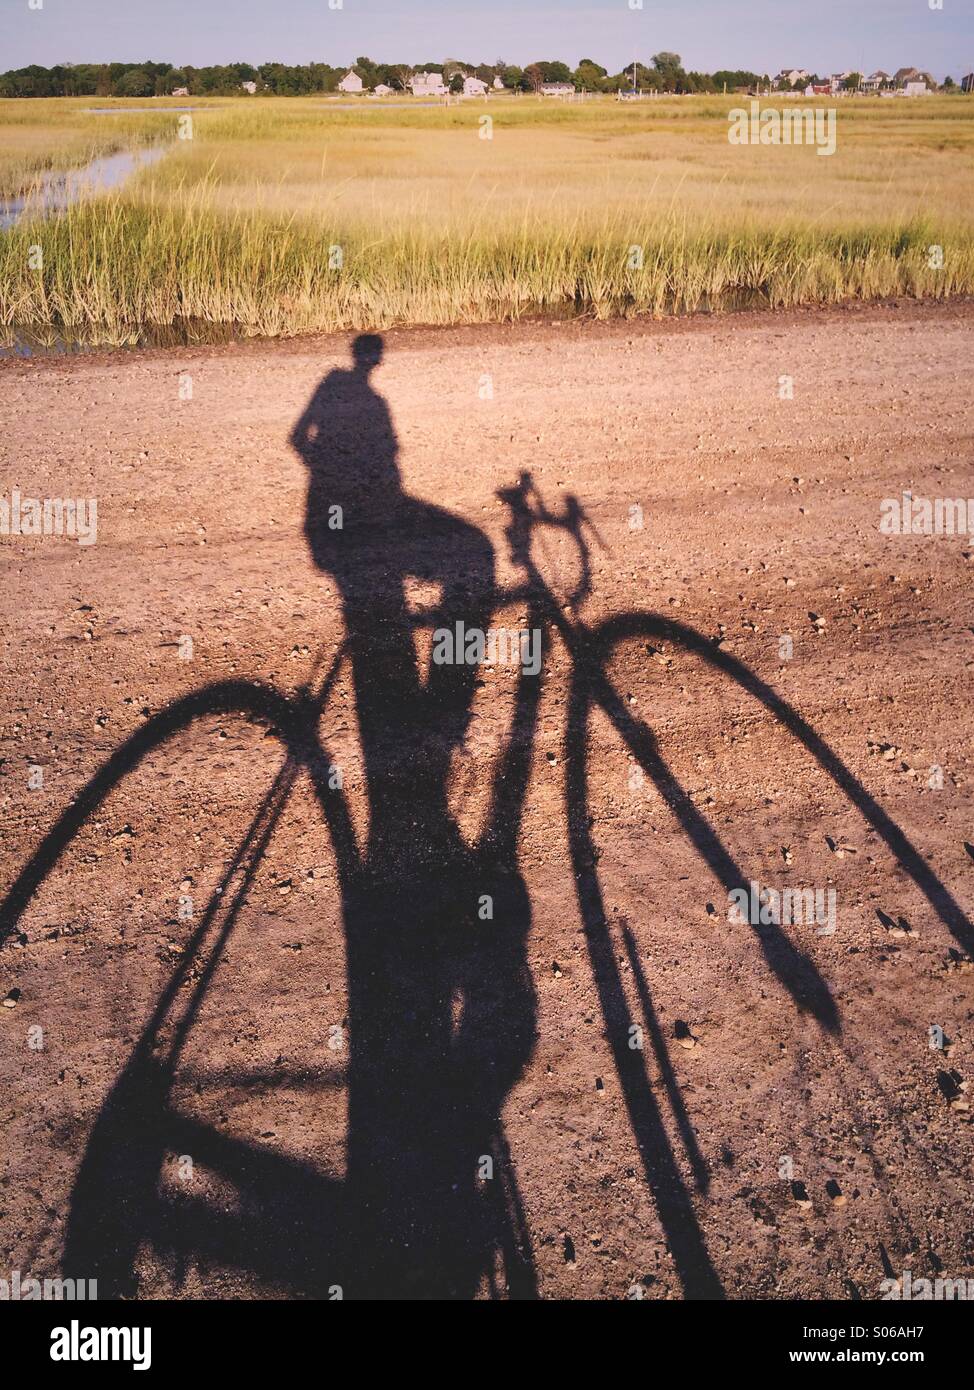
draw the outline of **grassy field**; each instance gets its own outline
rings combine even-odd
[[[24,219],[0,236],[0,325],[100,342],[130,341],[151,325],[205,338],[217,327],[249,334],[291,334],[309,330],[494,320],[529,314],[656,314],[756,303],[780,306],[903,293],[940,296],[974,291],[974,101],[960,97],[838,101],[837,153],[823,158],[811,147],[731,146],[727,112],[743,98],[675,98],[625,104],[603,99],[568,105],[507,97],[433,109],[311,99],[192,101],[192,139],[177,139],[177,113],[156,103],[111,103],[119,114],[89,115],[94,100],[0,101],[0,192],[21,192],[45,170],[82,166],[92,155],[159,141],[172,144],[167,158],[136,175],[122,190],[95,196],[57,215]],[[151,115],[129,109],[152,104]]]

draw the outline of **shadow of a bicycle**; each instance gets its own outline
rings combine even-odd
[[[65,1272],[95,1276],[109,1297],[136,1293],[135,1260],[143,1241],[172,1257],[177,1266],[192,1258],[212,1267],[247,1270],[261,1281],[300,1297],[330,1297],[338,1285],[351,1296],[471,1296],[491,1263],[485,1251],[500,1252],[507,1296],[532,1297],[536,1292],[531,1245],[498,1113],[512,1077],[499,1076],[494,1095],[480,1098],[479,1122],[463,1124],[465,1172],[472,1154],[493,1153],[504,1181],[460,1196],[442,1185],[456,1174],[452,1162],[432,1180],[414,1172],[408,1211],[393,1227],[369,1210],[379,1195],[370,1182],[338,1181],[313,1166],[218,1133],[174,1108],[170,1098],[181,1052],[298,771],[306,769],[334,845],[339,884],[360,922],[370,913],[368,872],[357,849],[346,799],[327,780],[332,759],[319,737],[319,715],[338,671],[339,653],[319,690],[289,697],[258,683],[238,681],[205,686],[156,715],[111,756],[52,827],[4,898],[0,918],[6,936],[74,838],[116,786],[153,750],[206,715],[234,713],[274,729],[286,757],[93,1129],[74,1185],[64,1259]],[[687,1297],[723,1296],[641,1055],[627,1046],[633,1018],[608,932],[592,837],[586,758],[589,712],[598,704],[663,796],[710,872],[728,890],[746,881],[745,873],[664,760],[650,727],[632,714],[604,673],[612,648],[628,640],[663,639],[697,655],[764,706],[812,757],[881,837],[966,953],[974,946],[974,933],[962,909],[911,841],[800,714],[745,665],[691,628],[650,612],[626,614],[590,630],[573,627],[543,592],[535,615],[560,629],[576,661],[568,715],[568,759],[564,792],[577,895],[610,1045],[646,1174]],[[507,754],[495,778],[495,811],[478,851],[477,883],[485,882],[486,860],[501,866],[512,851],[509,810],[525,780],[538,688],[522,689]],[[839,1014],[825,981],[779,927],[758,936],[769,967],[793,997],[828,1033],[840,1031]],[[184,1195],[159,1192],[163,1155],[181,1147],[234,1184],[247,1199],[230,1215]],[[699,1191],[706,1192],[706,1173],[674,1087],[667,1089]],[[533,1027],[533,1010],[515,959],[497,989]],[[668,1058],[644,978],[638,994],[665,1078]],[[382,1045],[373,1037],[361,1080],[366,1105],[377,1099],[368,1079]],[[385,981],[371,1005],[386,1010],[404,1000]],[[483,960],[467,960],[465,970],[498,969],[493,945]],[[367,1126],[370,1143],[388,1118],[378,1113]],[[487,1022],[483,1012],[468,1023],[475,1032]],[[403,1116],[391,1128],[401,1141]],[[388,908],[383,890],[376,911]],[[457,870],[471,873],[470,857]]]
[[[537,1291],[531,1240],[501,1119],[506,1099],[531,1058],[537,1035],[537,1003],[526,951],[532,908],[518,865],[518,849],[545,673],[519,672],[506,744],[492,776],[485,829],[468,845],[447,808],[451,760],[471,721],[477,663],[419,670],[404,585],[408,577],[441,585],[443,622],[485,628],[498,601],[492,548],[481,530],[404,490],[392,417],[373,383],[384,352],[381,338],[362,334],[353,345],[353,365],[324,377],[290,434],[308,479],[305,538],[317,569],[331,575],[340,593],[346,637],[323,679],[288,695],[257,682],[231,681],[203,687],[157,713],[108,758],[45,835],[0,905],[0,941],[14,930],[34,895],[111,792],[154,750],[209,715],[234,715],[274,730],[284,758],[92,1128],[74,1183],[63,1260],[65,1274],[97,1279],[103,1297],[137,1295],[139,1250],[148,1243],[184,1268],[192,1258],[212,1268],[247,1270],[266,1286],[301,1297],[348,1297],[471,1298],[486,1285],[492,1296],[533,1297]],[[510,511],[507,539],[513,563],[524,571],[528,626],[561,638],[571,657],[564,804],[577,900],[608,1039],[645,1173],[685,1296],[724,1296],[643,1055],[626,1044],[634,1021],[608,928],[591,827],[588,764],[590,714],[597,706],[663,797],[702,863],[728,892],[747,882],[745,871],[666,761],[652,729],[633,714],[606,674],[612,651],[629,640],[664,639],[700,658],[765,708],[812,757],[882,838],[966,952],[974,945],[971,924],[915,846],[805,720],[750,669],[694,630],[649,612],[631,612],[589,628],[578,615],[592,585],[587,538],[594,530],[576,498],[553,513],[527,474],[500,495]],[[304,1162],[220,1133],[181,1111],[173,1095],[186,1044],[297,777],[306,774],[331,838],[345,936],[349,1016],[347,1172],[342,1180]],[[319,721],[343,661],[351,667],[369,803],[369,840],[359,849],[346,796],[332,784]],[[834,1036],[842,1025],[829,984],[783,929],[773,922],[756,936],[767,967],[798,1009]],[[647,1030],[697,1193],[706,1195],[707,1176],[632,938],[625,941]],[[160,1185],[164,1156],[182,1148],[233,1185],[241,1200],[229,1211]],[[538,526],[559,528],[577,545],[582,574],[566,605],[557,599],[533,559],[532,540]],[[475,904],[491,901],[494,920],[481,922]],[[485,1160],[498,1180],[480,1180]]]

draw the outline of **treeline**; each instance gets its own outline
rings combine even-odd
[[[80,96],[137,98],[170,95],[177,89],[186,89],[192,97],[238,94],[243,83],[254,83],[259,93],[284,96],[334,92],[349,67],[315,63],[305,65],[232,63],[220,66],[195,67],[145,61],[140,63],[62,64],[49,68],[34,65],[0,74],[0,97],[37,97]],[[352,66],[368,89],[383,83],[394,90],[408,91],[410,78],[415,71],[442,71],[451,88],[461,91],[464,76],[475,75],[492,87],[498,76],[506,88],[530,93],[549,83],[569,83],[582,92],[608,92],[636,88],[678,93],[734,91],[768,85],[768,77],[744,71],[720,71],[710,74],[684,71],[679,54],[664,52],[654,55],[651,65],[636,62],[615,75],[591,59],[583,59],[574,70],[561,61],[531,63],[523,68],[498,60],[492,64],[463,63],[457,60],[433,60],[426,64],[384,64],[360,56]]]

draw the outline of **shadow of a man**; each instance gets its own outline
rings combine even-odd
[[[465,736],[479,667],[469,662],[431,663],[425,680],[420,672],[405,585],[414,576],[439,586],[434,626],[487,629],[494,602],[494,550],[479,529],[402,489],[397,441],[388,407],[371,380],[382,359],[382,338],[363,334],[353,344],[353,366],[325,376],[290,435],[309,472],[305,532],[315,564],[335,578],[342,599],[369,803],[367,851],[344,893],[349,1018],[347,1182],[349,1241],[357,1262],[356,1279],[376,1297],[470,1297],[502,1247],[508,1272],[520,1261],[522,1290],[532,1287],[521,1240],[511,1239],[512,1175],[500,1126],[501,1107],[535,1045],[536,1001],[524,948],[531,912],[512,848],[502,863],[463,839],[447,804],[451,755]],[[505,1166],[494,1182],[484,1180],[485,1159]],[[477,904],[491,902],[491,919],[479,920]]]
[[[475,664],[431,664],[425,683],[420,676],[405,588],[408,576],[440,585],[438,625],[449,629],[459,620],[468,627],[487,628],[494,595],[494,555],[486,536],[449,512],[405,493],[400,473],[398,440],[386,402],[371,382],[383,358],[383,341],[379,335],[364,334],[354,339],[352,369],[335,369],[322,380],[292,432],[291,442],[309,470],[305,531],[315,565],[333,576],[340,591],[352,664],[368,787],[381,793],[392,786],[407,760],[411,780],[419,773],[412,757],[417,741],[424,745],[426,798],[444,792],[447,759],[465,734],[477,672]],[[389,797],[380,794],[371,839],[381,841],[401,827],[388,823]]]

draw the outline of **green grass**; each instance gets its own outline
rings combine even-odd
[[[736,148],[727,144],[727,110],[739,100],[709,98],[622,105],[606,101],[564,106],[512,99],[434,109],[391,109],[376,103],[348,111],[310,100],[213,103],[194,115],[194,136],[118,192],[93,198],[53,217],[20,224],[0,237],[0,324],[100,342],[127,341],[151,324],[206,335],[210,325],[269,335],[414,323],[481,322],[537,314],[662,314],[762,302],[774,307],[896,295],[974,294],[974,102],[959,98],[839,103],[839,143],[835,156],[822,159],[811,149]],[[76,154],[87,122],[126,124],[98,138],[143,143],[174,133],[175,115],[81,117],[77,102],[0,102],[0,125],[7,126],[10,107],[35,108],[53,152],[65,131]],[[479,140],[478,117],[493,116],[493,140]],[[943,269],[930,265],[932,245],[943,247]],[[642,247],[643,268],[630,268],[631,247]],[[31,247],[42,248],[43,267],[31,269]],[[342,248],[342,267],[329,268],[335,246]]]

